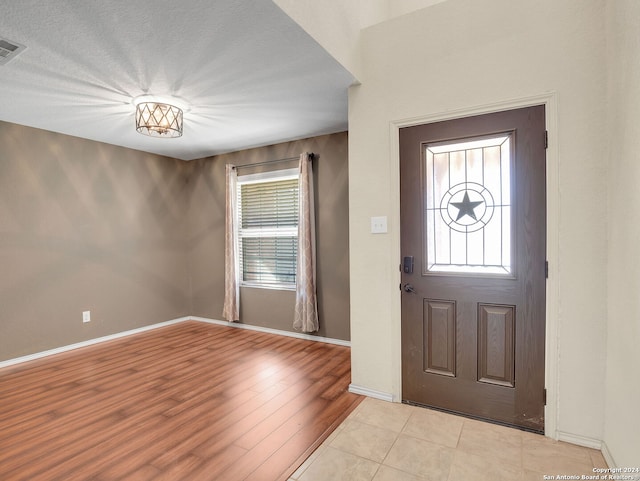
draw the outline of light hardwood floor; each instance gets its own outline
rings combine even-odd
[[[286,480],[307,457],[358,404],[362,397],[347,392],[350,376],[350,348],[195,322],[186,322],[0,370],[0,481],[110,481],[173,481],[242,480],[265,481]]]

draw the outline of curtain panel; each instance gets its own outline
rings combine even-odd
[[[237,228],[237,171],[234,165],[226,164],[226,199],[225,222],[225,292],[223,310],[222,315],[225,320],[232,322],[239,320],[239,273],[237,269],[238,249]]]
[[[300,155],[299,166],[299,211],[298,234],[298,254],[296,274],[296,301],[293,328],[302,332],[316,332],[319,328],[317,305],[316,282],[316,265],[315,226],[314,197],[312,163],[308,152]]]

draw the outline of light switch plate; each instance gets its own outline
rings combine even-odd
[[[378,234],[383,233],[387,233],[387,216],[380,216],[378,217],[371,217],[371,233]]]

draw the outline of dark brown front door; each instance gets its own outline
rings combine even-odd
[[[542,432],[544,425],[545,258],[546,249],[545,134],[544,105],[404,128],[400,130],[402,289],[402,400],[461,413]]]

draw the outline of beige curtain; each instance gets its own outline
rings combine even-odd
[[[294,329],[304,332],[313,332],[319,329],[317,306],[316,283],[315,221],[312,163],[309,154],[305,153],[300,155],[299,196],[298,252],[296,279],[296,299],[294,321],[293,325]]]
[[[238,247],[236,219],[237,219],[237,172],[235,166],[228,164],[226,166],[226,202],[225,225],[225,293],[223,311],[223,318],[230,322],[239,320],[239,278],[237,270]]]

